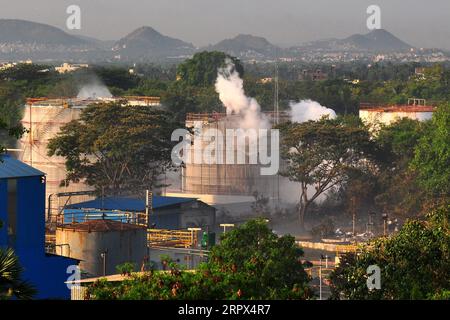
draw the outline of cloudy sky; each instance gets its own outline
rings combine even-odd
[[[325,38],[342,38],[355,33],[366,33],[366,10],[369,5],[375,4],[381,7],[382,28],[386,29],[415,47],[437,47],[450,49],[450,0],[280,0],[101,0],[0,0],[0,18],[24,19],[53,25],[64,29],[67,17],[66,8],[74,3],[81,7],[82,19],[82,29],[76,33],[106,40],[116,40],[142,25],[151,26],[164,34],[191,42],[198,47],[243,33],[261,36],[278,45],[293,45],[307,41]]]

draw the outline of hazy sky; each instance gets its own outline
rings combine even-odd
[[[333,37],[342,38],[355,33],[366,33],[367,7],[372,4],[380,5],[382,12],[382,26],[413,46],[422,47],[438,47],[450,49],[450,0],[230,0],[226,1],[222,0],[0,0],[0,18],[10,18],[23,19],[50,24],[65,29],[66,9],[71,4],[80,5],[82,12],[82,29],[76,33],[95,37],[105,40],[118,39],[140,26],[146,25],[153,27],[164,34],[190,42],[197,46],[201,46],[234,36],[240,33],[248,33],[265,37],[271,42],[281,45],[292,45],[307,41]]]

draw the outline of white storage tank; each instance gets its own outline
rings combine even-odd
[[[138,225],[109,220],[93,220],[85,222],[69,224],[58,227],[56,231],[56,245],[59,253],[59,247],[62,255],[78,259],[80,260],[80,269],[92,276],[100,276],[118,273],[116,266],[129,262],[134,263],[137,271],[142,265],[142,263],[148,259],[147,238],[147,232],[146,228]]]

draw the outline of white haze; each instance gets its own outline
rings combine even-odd
[[[94,81],[83,86],[80,90],[77,96],[77,98],[82,99],[89,99],[104,98],[108,98],[112,97],[112,95],[109,90],[106,86],[96,81]]]
[[[309,99],[298,102],[290,102],[290,116],[292,122],[302,123],[310,120],[315,121],[320,120],[323,116],[327,116],[331,119],[336,117],[335,111],[331,109],[321,105],[317,102]],[[284,202],[293,204],[297,204],[300,192],[300,185],[296,182],[289,181],[287,178],[283,177],[280,181],[280,193]],[[308,185],[308,196],[311,197],[315,193],[313,185]],[[324,200],[327,194],[323,194],[316,200],[320,202]]]
[[[322,106],[318,102],[310,100],[303,100],[297,103],[290,101],[290,111],[291,121],[300,123],[311,120],[315,121],[319,120],[324,116],[329,116],[330,120],[336,117],[335,111],[329,108]]]
[[[216,80],[215,87],[221,101],[226,109],[227,115],[235,114],[241,116],[240,127],[244,129],[254,128],[255,129],[270,128],[270,124],[265,115],[261,113],[261,108],[257,101],[254,98],[246,96],[243,87],[243,81],[234,67],[232,61],[228,59],[225,67],[218,70],[218,76]]]
[[[224,68],[218,69],[218,76],[216,80],[215,87],[221,101],[226,109],[227,115],[235,114],[240,116],[240,127],[244,129],[254,128],[255,129],[264,128],[268,129],[271,128],[270,122],[262,112],[259,104],[254,98],[246,96],[243,87],[243,81],[235,69],[231,60],[228,60]],[[311,120],[316,121],[325,116],[329,116],[329,118],[335,118],[336,114],[334,110],[323,106],[317,102],[310,100],[302,100],[301,102],[290,102],[290,111],[291,121],[296,122],[303,122]],[[280,177],[279,183],[281,200],[287,204],[297,204],[300,191],[300,187],[299,183],[291,181],[285,177]],[[307,191],[310,196],[313,192],[312,188]]]

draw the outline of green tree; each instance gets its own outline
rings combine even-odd
[[[304,228],[304,219],[309,207],[318,197],[326,192],[343,186],[351,177],[350,173],[354,174],[355,170],[370,171],[373,167],[373,161],[376,157],[377,147],[371,139],[367,129],[358,118],[351,116],[342,116],[335,119],[322,118],[318,121],[310,121],[302,123],[289,123],[281,125],[282,147],[282,156],[287,162],[287,167],[281,174],[300,184],[299,205],[299,220],[301,228]]]
[[[21,279],[23,270],[19,262],[19,260],[12,249],[0,249],[0,300],[4,300],[13,298],[22,299],[32,299],[36,293],[36,289],[29,283]]]
[[[450,234],[449,226],[450,212],[450,206],[446,205],[431,212],[427,217],[427,221],[413,220],[408,220],[398,233],[388,238],[382,238],[374,240],[361,249],[359,253],[350,253],[343,256],[339,265],[330,275],[332,294],[332,298],[337,299],[432,299],[443,298],[450,288]],[[376,265],[380,267],[381,273],[381,290],[369,290],[366,283],[367,278],[366,271],[370,265]]]
[[[171,150],[173,145],[170,139],[173,130],[180,127],[167,112],[150,107],[142,106],[124,106],[120,103],[92,105],[83,110],[79,119],[64,125],[57,136],[51,139],[48,146],[48,154],[66,157],[67,179],[76,183],[84,178],[87,184],[106,194],[135,194],[158,186],[158,176],[171,167]]]
[[[134,274],[119,285],[101,281],[93,284],[89,289],[91,296],[96,299],[234,299],[307,299],[312,297],[312,292],[307,285],[309,278],[304,270],[301,258],[304,252],[296,245],[294,237],[288,236],[279,237],[270,230],[264,220],[253,220],[228,232],[223,236],[220,243],[212,248],[207,262],[200,265],[198,269],[192,272],[181,269],[178,265],[170,261],[166,263],[169,268],[165,271],[157,271],[151,270],[141,275]]]
[[[412,167],[418,174],[418,180],[421,186],[429,193],[444,197],[448,197],[450,193],[450,104],[447,103],[439,107],[432,117],[431,123],[429,128],[421,138],[415,152],[414,158],[412,163]]]
[[[378,179],[379,189],[375,197],[376,203],[385,211],[393,213],[402,216],[413,216],[419,214],[422,210],[424,205],[428,200],[423,189],[418,184],[417,179],[417,175],[410,167],[411,162],[414,157],[414,152],[421,138],[430,127],[429,123],[404,118],[389,125],[381,127],[376,136],[376,140],[380,150],[383,150],[383,169],[379,171]]]
[[[238,59],[230,56],[222,52],[215,51],[211,52],[204,51],[196,54],[191,58],[187,60],[178,66],[177,71],[177,75],[181,81],[192,86],[210,86],[214,84],[217,77],[217,72],[219,68],[224,67],[227,59],[233,62],[235,70],[240,74],[242,78],[244,70],[242,65]]]

